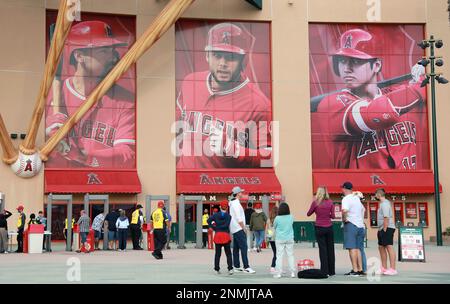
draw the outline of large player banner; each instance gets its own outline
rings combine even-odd
[[[270,23],[260,22],[226,22],[191,20],[179,20],[176,25],[176,75],[177,87],[176,110],[177,132],[177,169],[227,168],[249,168],[272,167],[271,154],[272,143],[270,126],[272,118],[271,95]]]
[[[425,53],[416,44],[424,38],[424,29],[422,25],[371,25],[335,24],[309,24],[310,59],[311,120],[313,169],[388,169],[400,170],[429,169],[429,156],[426,88],[420,88],[425,72],[423,67],[417,64]]]
[[[65,44],[61,61],[54,81],[48,97],[46,109],[46,138],[55,133],[62,125],[84,102],[97,85],[109,72],[135,41],[135,17],[92,14],[83,14],[80,22],[74,22]],[[135,68],[133,67],[123,75],[120,79],[74,127],[67,136],[51,154],[46,164],[47,168],[91,168],[126,169],[135,168],[136,164],[135,107]],[[51,11],[47,13],[47,52],[50,44],[57,12]]]

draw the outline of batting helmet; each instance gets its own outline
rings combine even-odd
[[[247,32],[243,30],[238,26],[231,23],[221,23],[214,26],[209,30],[207,44],[204,51],[218,51],[235,53],[243,55],[247,54],[251,47],[252,41],[252,37]]]
[[[366,60],[378,59],[372,55],[375,51],[375,44],[373,38],[371,34],[361,29],[352,29],[343,33],[340,39],[340,47],[333,55],[333,68],[336,75],[339,75],[337,60],[340,57],[348,57]]]
[[[84,21],[86,22],[81,22],[73,26],[67,38],[66,45],[69,49],[70,59],[70,63],[73,64],[74,62],[73,51],[79,49],[89,49],[101,47],[108,47],[127,46],[128,44],[113,38],[112,28],[107,24],[101,21]]]

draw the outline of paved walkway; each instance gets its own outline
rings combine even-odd
[[[249,253],[250,265],[256,270],[256,274],[247,274],[239,273],[231,276],[227,274],[217,275],[212,271],[214,250],[196,249],[190,243],[187,250],[174,249],[166,251],[164,260],[155,260],[148,251],[135,251],[131,250],[124,252],[98,251],[88,254],[80,254],[68,252],[64,252],[62,244],[55,244],[53,253],[37,254],[17,254],[13,253],[0,255],[0,284],[7,283],[177,283],[186,284],[209,283],[265,284],[280,283],[317,283],[321,284],[338,283],[354,284],[437,283],[450,283],[450,246],[438,247],[431,245],[426,246],[426,263],[398,263],[399,275],[394,277],[382,276],[379,282],[375,281],[370,282],[367,278],[350,278],[342,275],[350,270],[347,252],[343,250],[341,244],[336,244],[336,276],[325,280],[304,280],[287,278],[273,279],[269,273],[269,269],[272,253],[269,248],[260,253],[253,252]],[[307,243],[295,244],[295,256],[296,260],[308,258],[315,261],[317,267],[319,264],[318,249]],[[375,243],[369,242],[369,247],[366,251],[367,258],[379,256]],[[225,270],[225,257],[222,256],[222,266]],[[77,278],[78,273],[81,281],[69,281]],[[80,266],[79,273],[77,269],[78,261]]]

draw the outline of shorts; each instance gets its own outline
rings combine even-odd
[[[108,231],[108,241],[114,241],[118,240],[117,231]]]
[[[102,232],[100,231],[94,230],[94,238],[97,239],[102,239]]]
[[[358,249],[364,247],[365,228],[359,228],[351,222],[348,222],[344,224],[344,248],[347,249]]]
[[[394,228],[387,228],[386,233],[383,229],[378,231],[377,235],[378,239],[378,245],[381,246],[386,246],[393,245],[393,242],[395,230]]]
[[[88,234],[90,233],[86,232],[80,232],[81,243],[86,243]]]

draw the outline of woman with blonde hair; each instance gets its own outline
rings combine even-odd
[[[318,186],[315,197],[307,214],[307,216],[311,216],[314,212],[316,214],[315,229],[316,239],[318,244],[321,266],[321,271],[328,276],[335,276],[335,260],[334,243],[333,228],[331,220],[335,218],[334,205],[330,198],[326,186]]]

